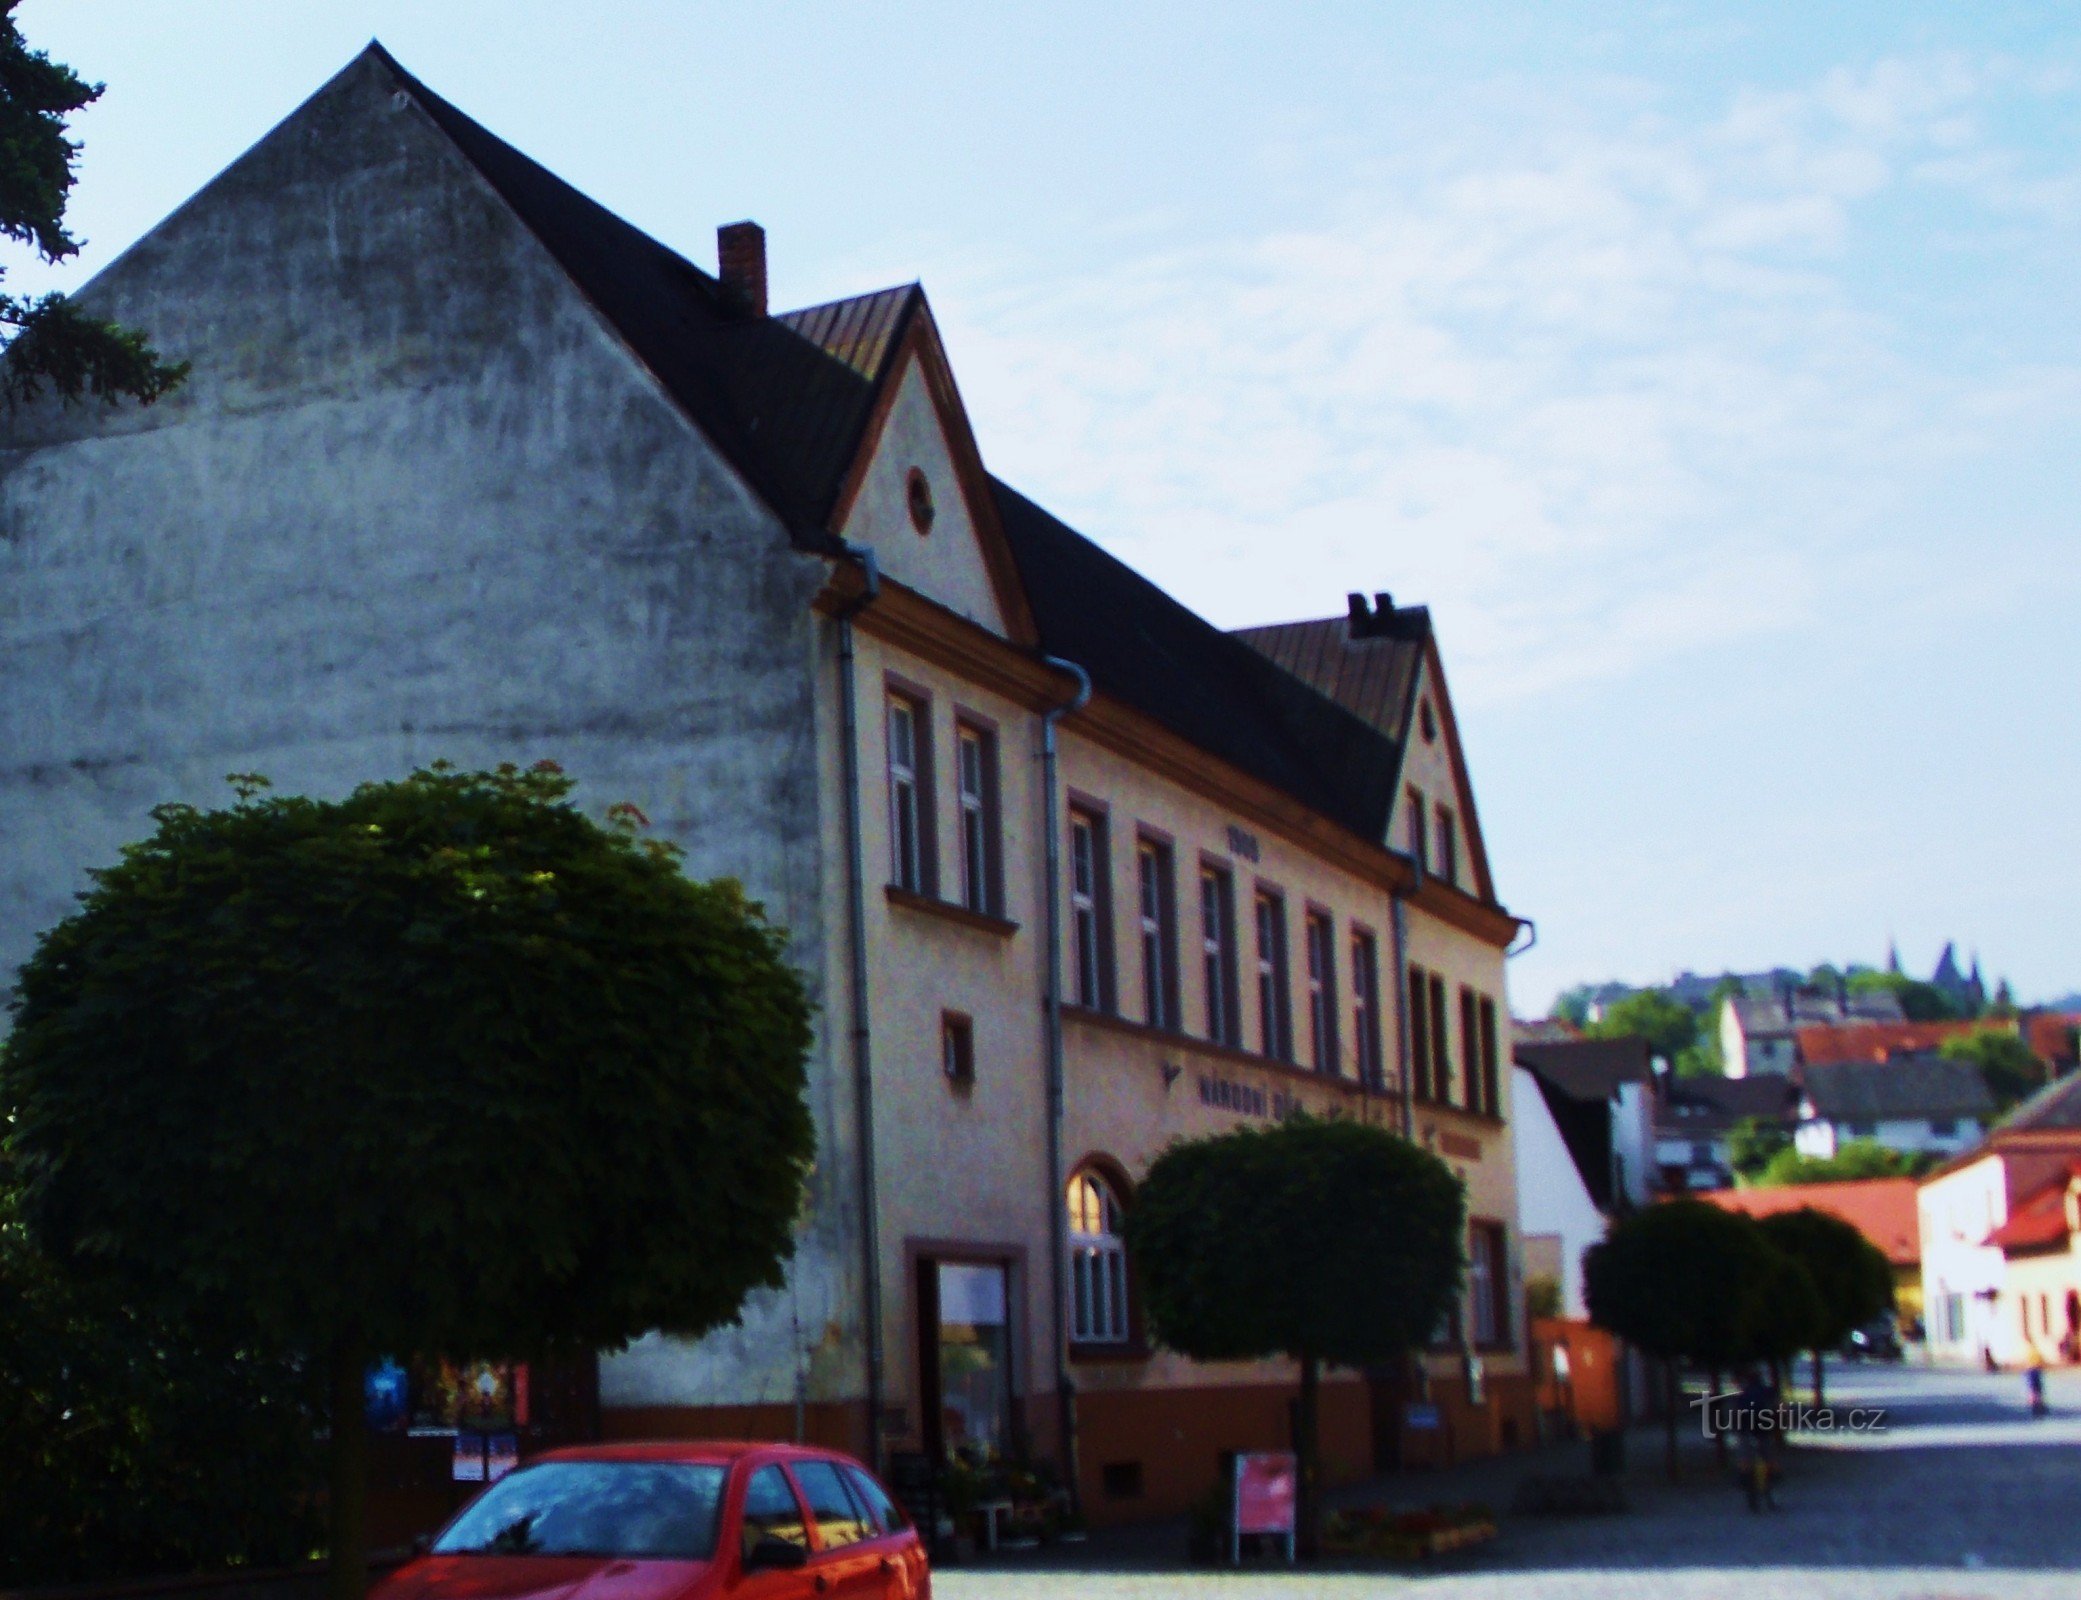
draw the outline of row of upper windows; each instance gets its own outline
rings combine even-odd
[[[1460,843],[1457,817],[1452,808],[1442,803],[1430,804],[1422,788],[1412,785],[1406,789],[1404,812],[1406,820],[1408,853],[1423,873],[1434,875],[1455,886],[1460,884]]]
[[[1214,1044],[1246,1049],[1246,1015],[1257,1052],[1275,1061],[1301,1065],[1295,1025],[1288,902],[1279,888],[1259,881],[1250,892],[1247,972],[1235,872],[1224,862],[1202,858],[1197,876],[1197,1017],[1186,1017],[1176,849],[1165,834],[1138,827],[1134,842],[1134,925],[1141,1022],[1174,1033],[1196,1031]],[[1377,1085],[1386,1081],[1378,935],[1353,921],[1340,938],[1333,912],[1310,904],[1300,918],[1307,1065],[1319,1072]],[[1101,806],[1070,805],[1065,860],[1070,1003],[1095,1011],[1120,1015],[1110,817]],[[1459,991],[1461,1071],[1455,1076],[1443,978],[1410,968],[1413,1086],[1416,1098],[1500,1115],[1496,1002],[1463,985]],[[893,884],[922,896],[940,894],[930,703],[912,692],[891,690],[888,701],[887,753]],[[970,911],[1004,915],[997,735],[984,721],[959,713],[954,720],[956,794],[959,822],[956,899]],[[1442,810],[1447,860],[1454,859],[1449,813]]]

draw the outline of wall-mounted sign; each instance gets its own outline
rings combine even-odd
[[[1236,825],[1227,826],[1226,835],[1228,848],[1234,855],[1255,863],[1261,861],[1261,846],[1256,835]]]
[[[1437,1405],[1431,1403],[1411,1402],[1404,1407],[1404,1426],[1412,1432],[1438,1431],[1442,1424],[1441,1414]]]
[[[1268,1091],[1254,1086],[1202,1073],[1197,1078],[1199,1097],[1204,1105],[1247,1115],[1282,1120],[1306,1108],[1297,1096],[1284,1091]]]
[[[1438,1142],[1439,1148],[1447,1157],[1478,1162],[1482,1157],[1483,1147],[1479,1139],[1449,1130],[1440,1130]]]

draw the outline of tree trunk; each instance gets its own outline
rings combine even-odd
[[[367,1470],[367,1431],[364,1418],[366,1355],[358,1340],[343,1335],[333,1343],[330,1379],[329,1516],[329,1547],[328,1600],[364,1600],[368,1584],[368,1557],[365,1513]]]
[[[1723,1469],[1727,1466],[1728,1449],[1724,1433],[1717,1428],[1712,1428],[1716,1463]],[[1708,1373],[1707,1406],[1706,1416],[1710,1417],[1710,1405],[1711,1397],[1721,1392],[1721,1371],[1715,1367]]]
[[[1296,1526],[1298,1555],[1311,1560],[1320,1555],[1321,1543],[1318,1446],[1318,1424],[1320,1361],[1314,1354],[1304,1352],[1299,1356],[1300,1388],[1296,1435],[1297,1479]]]
[[[1814,1404],[1817,1411],[1825,1405],[1824,1388],[1824,1358],[1822,1350],[1817,1346],[1812,1352],[1812,1369]]]
[[[1664,1359],[1664,1395],[1666,1458],[1666,1470],[1669,1481],[1673,1483],[1679,1480],[1677,1417],[1679,1394],[1679,1384],[1677,1364],[1674,1360]]]

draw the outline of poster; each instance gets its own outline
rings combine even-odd
[[[518,1466],[519,1444],[517,1435],[512,1433],[490,1435],[486,1442],[485,1470],[486,1481],[494,1483]]]
[[[1295,1455],[1285,1452],[1239,1453],[1235,1459],[1231,1549],[1232,1559],[1240,1561],[1240,1540],[1245,1535],[1276,1535],[1285,1537],[1289,1561],[1293,1558],[1297,1516],[1297,1465]]]
[[[486,1478],[486,1441],[483,1435],[464,1432],[455,1435],[452,1460],[452,1479],[457,1482],[483,1482]]]

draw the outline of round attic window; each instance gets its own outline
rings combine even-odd
[[[1426,744],[1435,742],[1438,732],[1437,721],[1430,702],[1426,699],[1420,703],[1419,720],[1421,735]]]
[[[922,536],[930,534],[936,513],[930,482],[921,469],[914,467],[908,473],[906,494],[909,515],[915,529]]]

